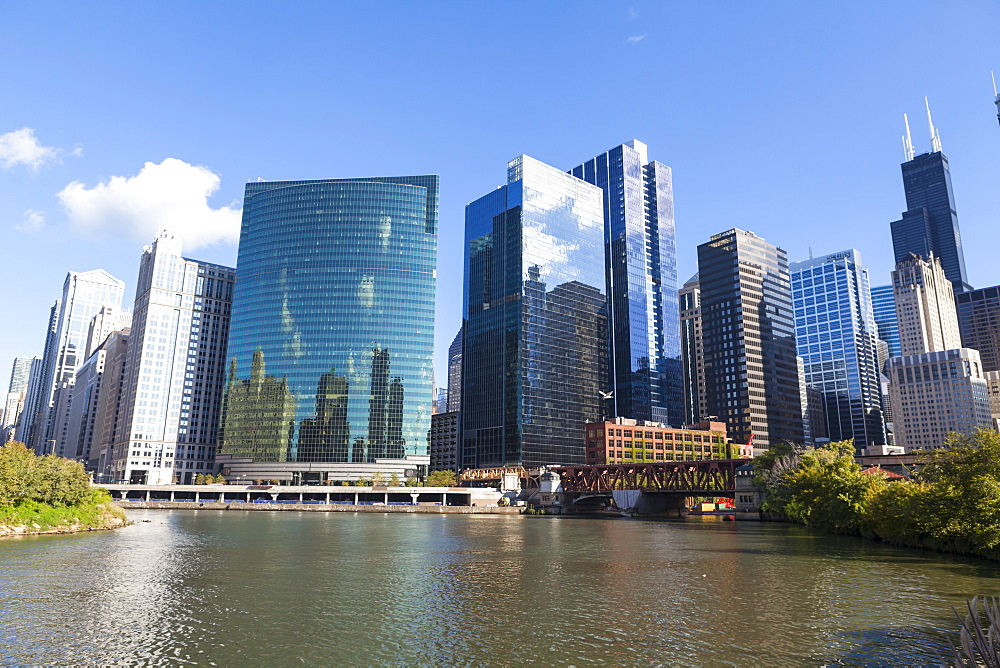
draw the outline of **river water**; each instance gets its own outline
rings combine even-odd
[[[974,594],[1000,594],[1000,567],[994,564],[887,547],[857,539],[817,535],[800,527],[776,524],[504,516],[204,511],[129,511],[136,524],[119,531],[9,539],[0,542],[0,664],[160,664],[241,665],[516,664],[533,661],[545,664],[787,665],[928,663],[948,659],[947,636],[958,626],[952,610]]]

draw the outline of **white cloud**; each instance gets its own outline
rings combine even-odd
[[[0,135],[0,163],[6,170],[18,165],[25,165],[37,172],[44,164],[61,162],[61,156],[64,152],[63,149],[41,145],[36,137],[32,128],[25,127],[15,131]],[[82,149],[78,148],[71,153],[75,155],[82,155]]]
[[[78,181],[69,184],[57,195],[67,212],[71,225],[82,232],[92,234],[124,234],[141,241],[150,241],[160,230],[168,229],[182,239],[186,251],[218,243],[235,243],[239,238],[241,210],[230,205],[212,209],[207,198],[219,189],[220,177],[205,167],[192,165],[178,159],[168,158],[159,164],[147,162],[136,176],[114,176],[90,189]]]
[[[45,219],[44,212],[28,209],[23,213],[23,220],[21,224],[14,227],[18,230],[32,233],[41,231],[45,226]]]
[[[631,7],[630,6],[627,10],[627,14],[630,19],[635,19],[639,17],[639,13],[638,12],[635,8]]]
[[[646,38],[646,34],[632,36],[626,37],[626,42],[631,43],[637,43],[641,41]]]

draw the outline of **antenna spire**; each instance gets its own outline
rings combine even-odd
[[[1000,94],[998,94],[996,82],[993,72],[991,72],[991,77],[993,81],[993,87],[995,98],[995,103],[998,109],[998,121],[1000,121]]]
[[[914,159],[915,153],[912,142],[910,129],[908,121],[908,116],[904,113],[905,134],[902,138],[902,140],[904,151],[905,161],[910,161]]]
[[[942,150],[940,136],[939,132],[935,128],[932,119],[931,113],[929,106],[928,98],[925,95],[925,106],[927,110],[928,121],[931,143],[931,148],[932,152],[941,152]]]

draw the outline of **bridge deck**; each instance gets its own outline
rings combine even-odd
[[[563,491],[574,492],[582,491],[593,492],[627,489],[680,493],[694,495],[735,492],[735,473],[737,468],[749,463],[751,459],[727,459],[723,460],[709,460],[557,467],[552,470],[561,476]]]

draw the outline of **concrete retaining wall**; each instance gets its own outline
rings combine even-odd
[[[273,511],[351,512],[386,513],[468,514],[520,514],[521,509],[514,507],[413,505],[369,505],[317,504],[212,502],[126,501],[114,500],[115,504],[123,509],[216,510]]]

